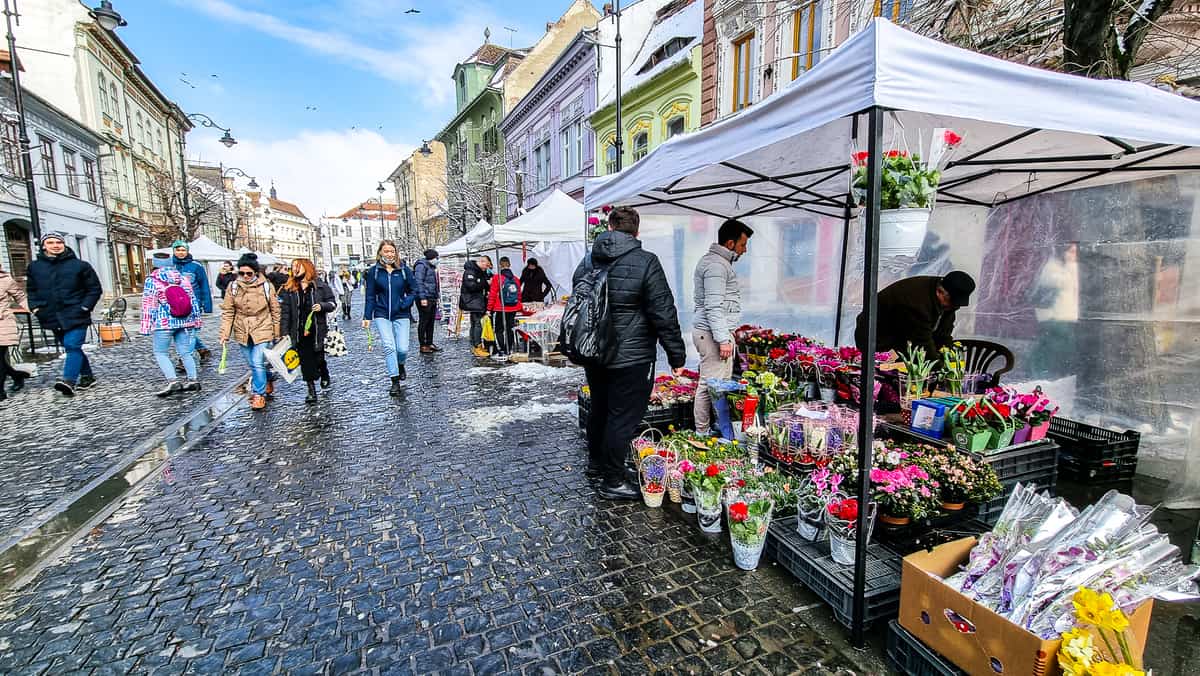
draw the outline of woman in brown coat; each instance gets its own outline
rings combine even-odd
[[[252,370],[250,404],[253,409],[258,410],[265,408],[268,383],[265,352],[272,343],[280,339],[280,308],[275,289],[261,274],[261,268],[254,253],[247,253],[240,258],[237,265],[238,279],[228,287],[222,306],[220,341],[224,344],[231,339],[240,346],[244,355]]]
[[[13,311],[13,307],[26,308],[26,297],[24,286],[16,281],[10,274],[0,269],[0,402],[8,398],[4,388],[7,377],[11,376],[14,381],[14,392],[22,388],[28,375],[13,368],[10,353],[11,349],[19,344],[19,328]]]

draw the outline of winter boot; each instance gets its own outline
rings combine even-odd
[[[183,385],[177,381],[170,381],[160,390],[155,393],[158,397],[163,398],[182,392],[184,389]]]
[[[391,376],[391,387],[389,391],[389,395],[395,397],[399,396],[401,392],[400,381],[400,376]]]
[[[318,400],[315,381],[307,381],[307,395],[305,399],[305,404],[312,404],[317,403]]]
[[[400,380],[406,380],[407,377],[405,365],[400,363],[399,368],[399,376],[398,376]]]

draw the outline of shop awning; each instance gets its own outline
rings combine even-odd
[[[586,218],[583,205],[558,189],[528,212],[504,224],[495,226],[493,238],[496,242],[515,244],[527,242],[554,242],[583,241],[585,237]]]

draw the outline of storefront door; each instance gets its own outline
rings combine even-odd
[[[32,259],[29,231],[17,224],[11,222],[4,225],[4,233],[6,238],[9,258],[7,262],[7,270],[16,278],[21,279],[25,277],[28,266]]]

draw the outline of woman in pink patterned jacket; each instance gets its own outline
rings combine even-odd
[[[197,377],[197,366],[193,355],[196,335],[201,325],[200,306],[194,290],[194,280],[190,273],[181,273],[174,267],[155,269],[146,280],[142,297],[141,334],[153,336],[153,349],[155,359],[167,381],[166,386],[155,394],[161,398],[182,392],[195,392],[201,389]],[[185,369],[188,382],[182,383],[176,379],[175,370],[170,358],[170,349],[172,342]]]

